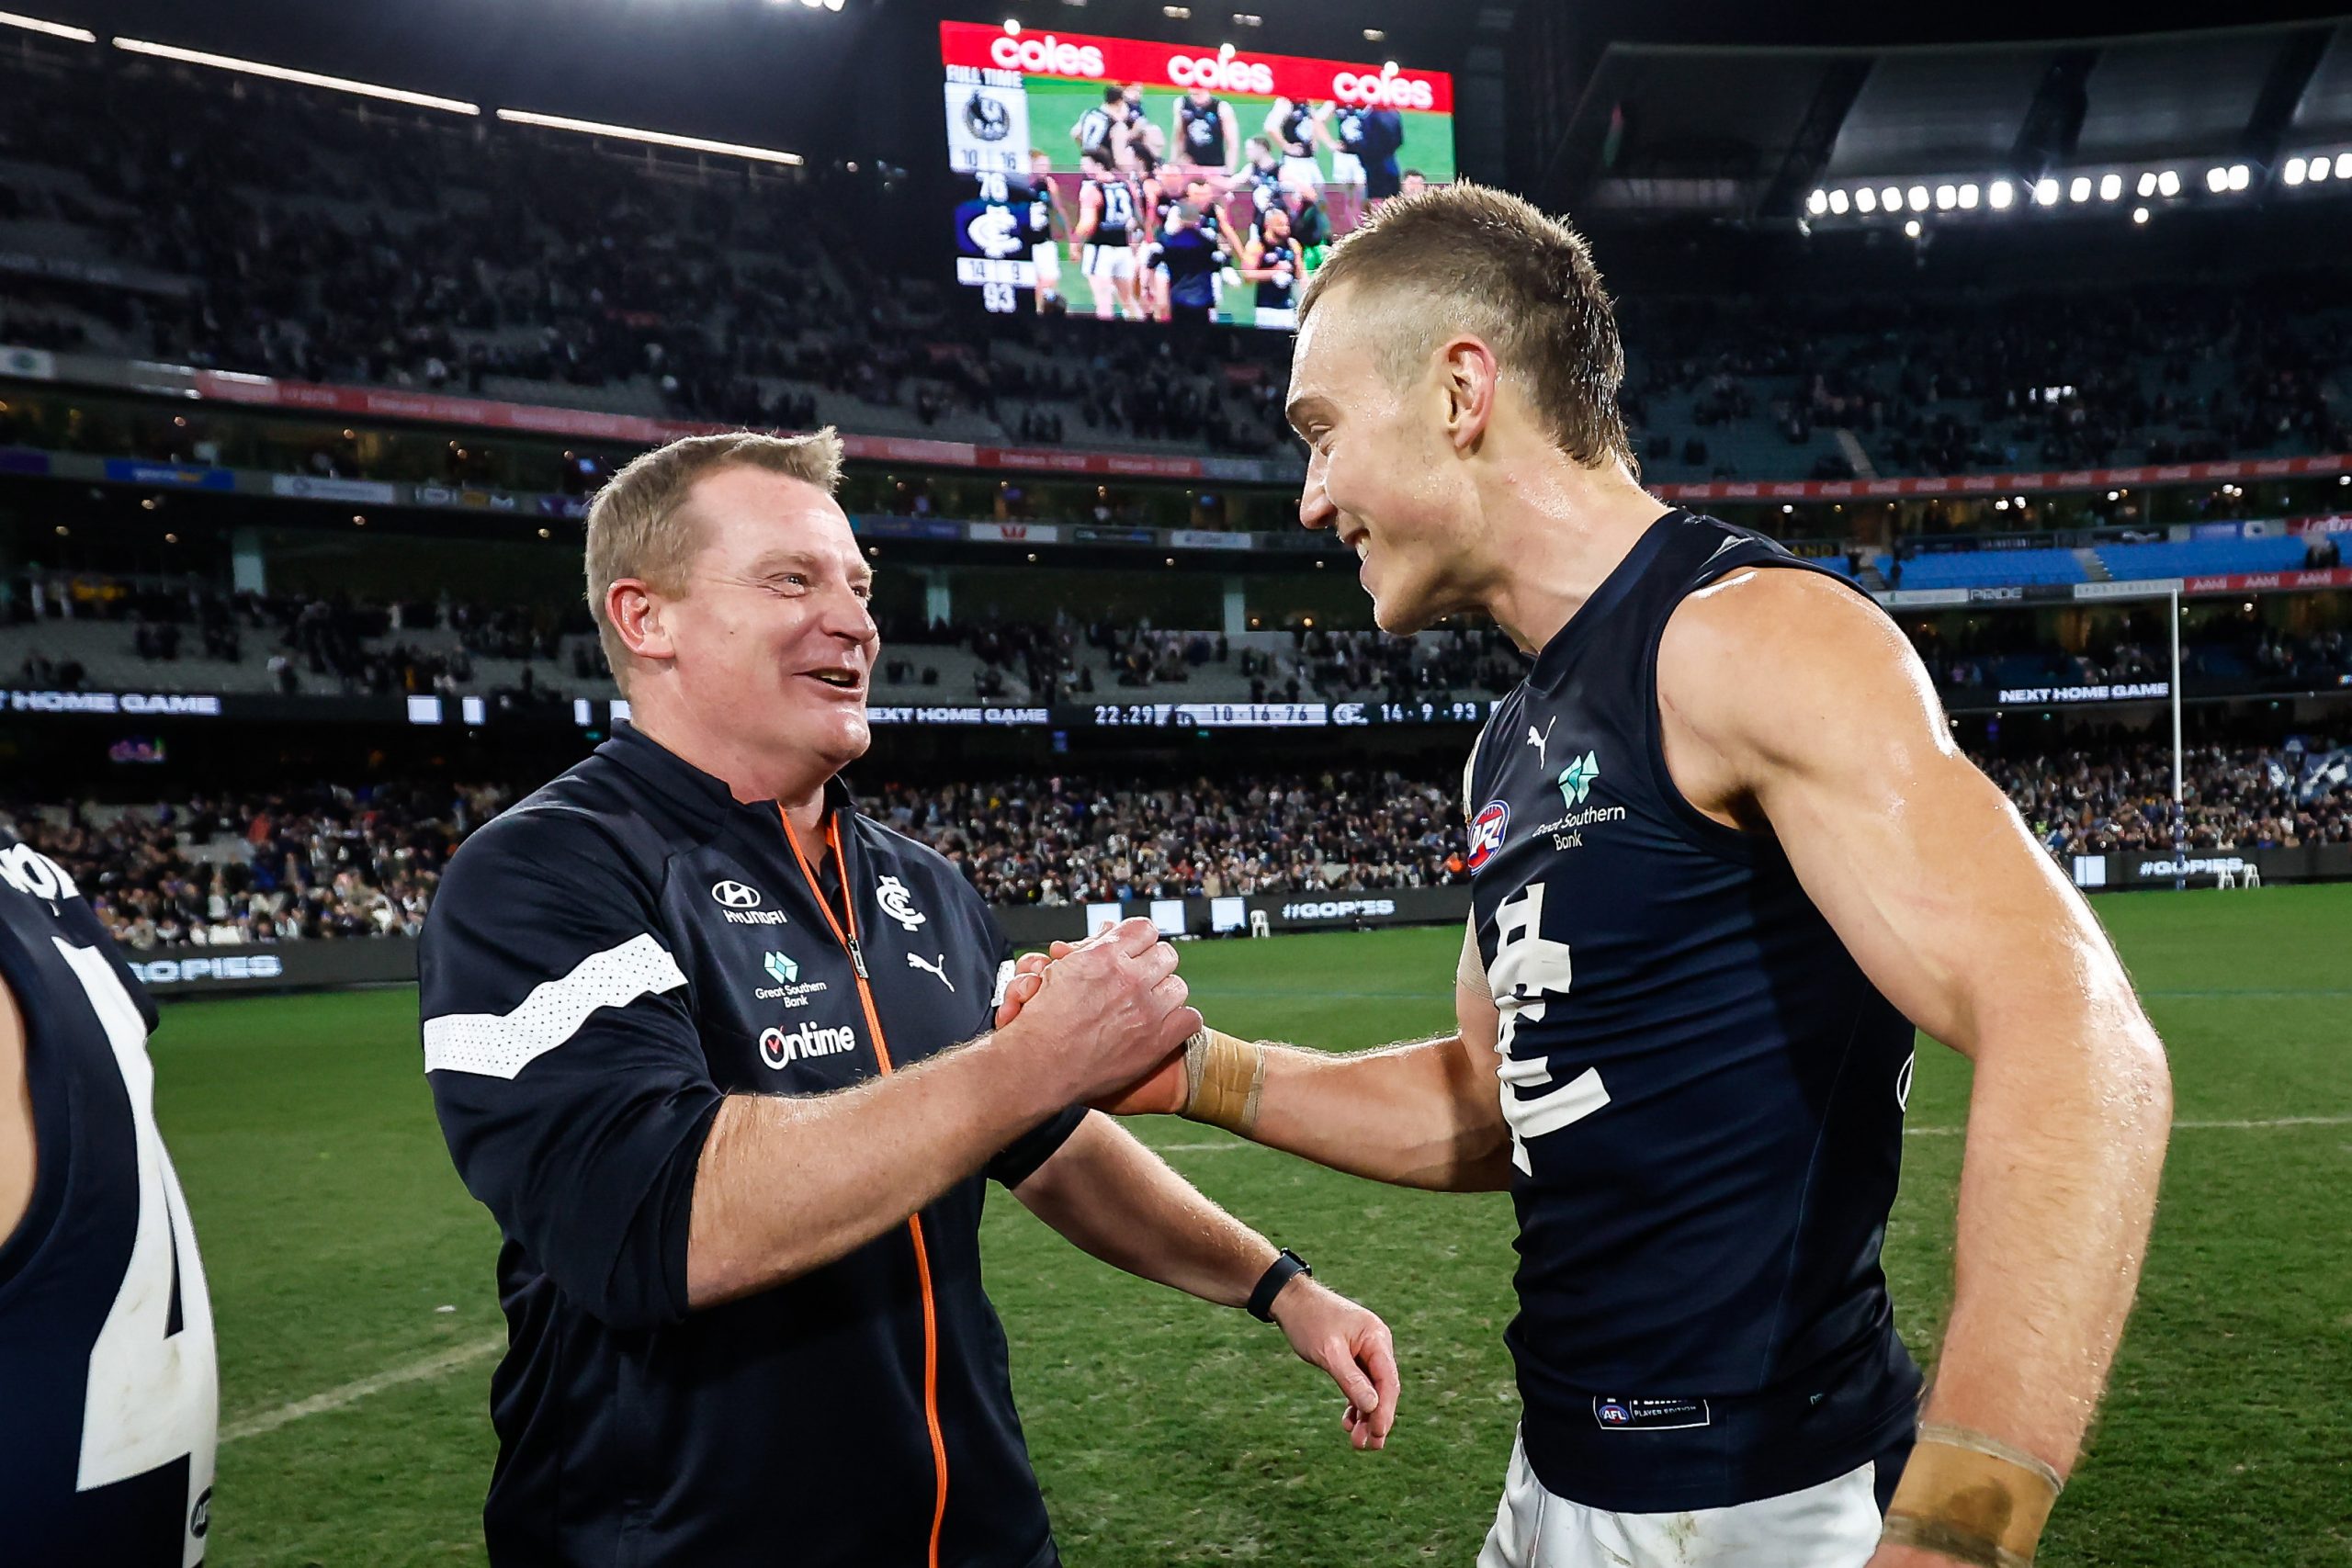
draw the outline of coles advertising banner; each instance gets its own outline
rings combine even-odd
[[[1088,312],[1099,318],[1290,328],[1298,288],[1329,243],[1381,202],[1421,184],[1448,184],[1454,175],[1451,76],[1385,62],[1313,59],[1213,47],[945,21],[940,28],[948,165],[973,182],[953,213],[956,276],[994,311]]]

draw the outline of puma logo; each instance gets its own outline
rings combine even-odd
[[[1540,734],[1531,723],[1526,743],[1538,750],[1539,767],[1547,766],[1545,752],[1551,729],[1556,726],[1558,715],[1555,715]]]
[[[922,959],[920,955],[910,952],[906,955],[910,967],[932,973],[944,984],[951,992],[955,992],[956,988],[944,969],[944,953],[940,955],[939,961],[934,963]]]

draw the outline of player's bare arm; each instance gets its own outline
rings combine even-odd
[[[1080,245],[1091,242],[1095,232],[1102,209],[1102,197],[1098,185],[1091,180],[1080,186],[1078,220],[1071,232],[1070,238],[1074,245]]]
[[[1023,1133],[1061,1108],[1108,1091],[1153,1067],[1201,1026],[1175,971],[1175,956],[1144,920],[1131,920],[1080,946],[1031,999],[1023,1016],[978,1042],[893,1075],[820,1098],[730,1094],[718,1112],[697,1164],[689,1232],[688,1290],[691,1305],[703,1308],[764,1289],[832,1261],[906,1220]],[[908,1147],[926,1151],[920,1161],[904,1157]]]
[[[1221,1305],[1240,1308],[1278,1256],[1275,1246],[1208,1200],[1108,1116],[1094,1111],[1014,1192],[1023,1204],[1080,1249],[1114,1267]],[[1329,1374],[1349,1402],[1342,1423],[1356,1449],[1384,1448],[1395,1420],[1398,1384],[1390,1332],[1376,1315],[1302,1273],[1283,1283],[1269,1309],[1298,1356]]]
[[[29,1078],[26,1069],[27,1035],[23,1017],[7,985],[0,982],[0,1243],[6,1242],[29,1206],[37,1172],[37,1144]]]
[[[1183,1056],[1099,1104],[1116,1114],[1182,1114],[1239,1133],[1253,1141],[1356,1176],[1429,1190],[1497,1191],[1510,1188],[1511,1145],[1497,1077],[1498,1018],[1475,942],[1467,933],[1455,981],[1456,1032],[1346,1055],[1272,1043],[1241,1042],[1211,1031]],[[1023,985],[1048,961],[1046,954],[1023,959]],[[1057,963],[1066,944],[1056,943],[1050,956]]]
[[[1711,818],[1776,835],[1803,885],[1874,985],[1922,1031],[1971,1058],[1975,1067],[1959,1208],[1953,1309],[1924,1419],[1986,1434],[2064,1474],[2075,1461],[2132,1302],[2148,1235],[2172,1105],[2165,1055],[2104,932],[1999,792],[1954,746],[1927,674],[1897,628],[1845,589],[1808,572],[1744,571],[1691,596],[1670,621],[1657,654],[1658,699],[1669,771],[1686,796]]]

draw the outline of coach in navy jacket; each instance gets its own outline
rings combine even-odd
[[[454,859],[427,923],[421,955],[424,1064],[456,1166],[504,1233],[497,1271],[511,1341],[492,1389],[501,1450],[484,1515],[496,1566],[676,1563],[1034,1568],[1057,1561],[1010,1393],[1005,1337],[982,1291],[977,1235],[987,1177],[1098,1258],[1230,1306],[1266,1292],[1292,1345],[1341,1384],[1358,1446],[1377,1446],[1393,1419],[1396,1383],[1386,1328],[1371,1314],[1314,1283],[1086,1103],[1151,1070],[1199,1027],[1169,950],[1142,920],[1105,932],[1007,1001],[1010,947],[978,895],[942,856],[856,814],[834,774],[866,749],[865,689],[876,649],[868,569],[831,494],[840,450],[830,431],[812,437],[697,436],[639,457],[602,492],[589,520],[589,597],[636,725],[475,835]]]

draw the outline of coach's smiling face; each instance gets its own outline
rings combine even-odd
[[[873,577],[839,504],[814,485],[768,469],[737,465],[701,479],[685,504],[699,540],[680,596],[655,593],[648,619],[655,663],[640,666],[632,693],[650,683],[661,685],[665,714],[702,736],[723,739],[723,748],[764,782],[761,795],[812,788],[865,752],[871,742],[865,706],[879,637],[869,609]]]

